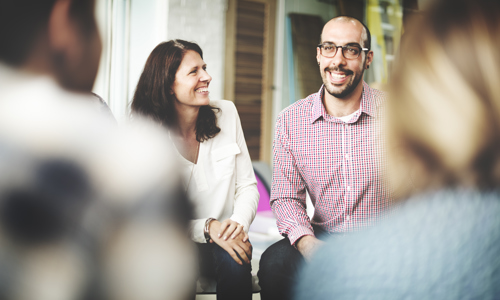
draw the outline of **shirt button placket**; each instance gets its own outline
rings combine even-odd
[[[345,170],[346,174],[345,173],[346,183],[346,195],[347,195],[345,203],[346,206],[344,211],[345,215],[345,219],[344,226],[347,227],[347,223],[350,221],[350,217],[349,213],[352,199],[353,199],[351,189],[352,191],[352,183],[353,177],[351,173],[352,169],[353,169],[351,155],[350,156],[351,148],[350,128],[349,124],[345,124],[344,127],[345,139],[344,152],[345,166],[346,166]]]
[[[350,140],[349,129],[350,129],[348,124],[344,124],[344,134],[345,138],[344,149],[345,172],[346,184],[346,188],[347,192],[351,192],[351,185],[350,185],[352,178],[350,172],[350,171],[352,167],[349,152],[350,154]],[[348,199],[350,198],[352,197],[348,197]]]

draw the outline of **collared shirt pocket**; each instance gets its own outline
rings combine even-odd
[[[230,176],[233,174],[235,167],[235,159],[236,155],[240,153],[241,151],[239,147],[236,143],[232,143],[221,147],[216,149],[212,151],[212,157],[214,164],[214,170],[217,179],[222,179]]]

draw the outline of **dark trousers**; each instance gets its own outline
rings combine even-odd
[[[240,265],[236,263],[229,253],[216,244],[215,243],[211,244],[210,243],[204,244],[197,243],[199,253],[200,265],[200,276],[216,279],[217,285],[217,300],[235,299],[250,300],[252,299],[252,285],[251,264],[246,264]]]
[[[304,262],[304,259],[300,252],[291,245],[288,238],[285,238],[272,245],[267,249],[265,250],[260,259],[258,275],[259,279],[259,285],[261,289],[260,295],[262,300],[271,300],[292,299],[293,288],[297,286],[296,282],[299,269]]]
[[[289,239],[285,238],[275,243],[265,250],[260,259],[258,275],[259,281],[259,285],[261,289],[260,295],[262,300],[284,300],[292,299],[292,295],[294,290],[297,285],[297,278],[300,270],[305,261],[303,257],[297,249],[291,245]],[[314,228],[316,238],[323,239],[327,238],[329,234],[323,231],[318,228]]]

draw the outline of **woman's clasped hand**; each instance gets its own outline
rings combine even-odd
[[[236,262],[241,265],[245,263],[249,264],[252,258],[252,246],[248,238],[248,234],[243,230],[243,226],[236,222],[229,219],[222,222],[215,220],[210,223],[209,230],[211,242],[214,242],[229,253]]]

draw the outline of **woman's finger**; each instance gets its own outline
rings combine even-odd
[[[238,246],[236,246],[235,245],[234,250],[245,263],[250,264],[251,255],[249,256],[246,252],[245,250]]]
[[[237,227],[237,223],[233,222],[235,223],[231,223],[227,228],[224,234],[223,235],[223,239],[226,240],[227,240],[230,235],[231,237],[231,234],[233,234]]]
[[[252,245],[248,243],[244,243],[239,245],[243,250],[246,254],[247,256],[250,260],[252,259],[252,255],[253,249]]]
[[[232,235],[232,239],[234,239],[243,231],[244,233],[243,229],[243,225],[239,224],[235,227],[237,228],[234,230]],[[244,242],[246,241],[244,240],[243,240]]]
[[[243,265],[244,261],[238,257],[238,256],[235,251],[232,247],[228,246],[228,248],[224,247],[222,248],[227,251],[230,255],[238,264]]]
[[[243,242],[247,242],[249,239],[248,233],[244,231],[243,230],[244,235]]]
[[[228,220],[224,220],[221,224],[218,235],[219,238],[221,238],[225,232],[226,228],[230,225]]]

